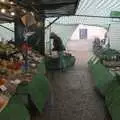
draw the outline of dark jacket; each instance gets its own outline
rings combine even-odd
[[[56,35],[55,33],[51,33],[50,38],[53,39],[53,44],[54,48],[51,50],[56,51],[64,51],[65,49],[65,47],[62,42],[61,38]]]

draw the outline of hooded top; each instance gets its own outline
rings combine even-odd
[[[65,50],[65,46],[64,46],[62,41],[60,37],[58,36],[53,32],[50,34],[50,39],[53,39],[53,47],[54,45],[53,51],[61,51]]]

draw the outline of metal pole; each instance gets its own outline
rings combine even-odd
[[[47,29],[49,27],[59,19],[61,17],[58,17],[54,20],[47,26],[44,28]]]
[[[103,18],[111,18],[112,19],[113,18],[120,19],[120,17],[115,17],[103,16],[99,16],[87,15],[74,15],[72,16],[76,16],[80,17],[78,16],[83,17],[90,17]]]
[[[50,41],[50,47],[49,45],[50,52],[50,56],[52,53],[52,49],[51,51],[52,47],[51,39],[49,37]],[[51,25],[50,27],[50,34],[51,32]]]
[[[0,25],[2,27],[12,32],[16,32],[14,31],[9,28],[2,25]]]
[[[77,15],[65,14],[59,14],[53,13],[48,13],[48,15],[52,15],[50,17],[54,17],[56,16],[55,15],[58,16],[58,15],[62,17],[66,17],[70,16],[68,17],[72,16],[75,17],[73,16],[84,17],[91,17],[96,18],[94,17],[99,18],[109,18],[114,19],[112,18],[119,19],[120,19],[120,17],[116,17],[104,16],[100,16],[88,15]],[[54,16],[53,15],[51,14],[55,14],[54,15]],[[48,17],[46,17],[46,18],[50,18]]]
[[[110,48],[111,47],[110,38],[108,38],[108,48]],[[107,34],[109,32],[111,24],[110,23],[108,29]]]

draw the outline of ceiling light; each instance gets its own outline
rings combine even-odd
[[[10,12],[11,16],[15,16],[15,12],[11,12],[11,14]]]
[[[25,9],[21,10],[25,13],[26,13],[26,10]]]
[[[0,0],[1,2],[5,2],[5,0]]]
[[[2,8],[4,9],[1,9],[1,13],[6,13],[6,9]]]
[[[34,13],[32,12],[31,11],[31,15],[34,16]]]
[[[12,1],[10,1],[10,4],[13,5],[15,3]]]

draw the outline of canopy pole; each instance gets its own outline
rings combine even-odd
[[[51,14],[53,14],[57,16],[58,15],[62,17],[68,17],[72,16],[75,17],[73,16],[83,17],[87,17],[100,18],[109,18],[114,19],[112,18],[119,19],[120,19],[120,17],[116,17],[104,16],[100,16],[88,15],[71,15],[67,14],[69,15],[63,14],[58,14],[52,13],[48,13],[48,15],[52,15],[49,17],[56,17]],[[47,17],[45,18],[50,18],[48,17]]]
[[[50,23],[49,25],[44,28],[47,29],[48,28],[57,21],[60,17],[57,17],[56,19],[51,22]]]
[[[9,28],[2,25],[0,25],[2,27],[12,32],[16,32],[14,31]]]
[[[87,15],[72,15],[75,16],[86,17],[90,17],[103,18],[113,18],[120,19],[120,17],[115,17],[103,16],[99,16]]]
[[[109,37],[108,39],[108,48],[112,47],[111,46],[111,42]],[[107,33],[109,33],[111,25],[110,23],[108,27]]]
[[[82,0],[77,0],[75,10],[74,8],[74,12],[75,14],[79,6],[79,4],[81,1]]]

